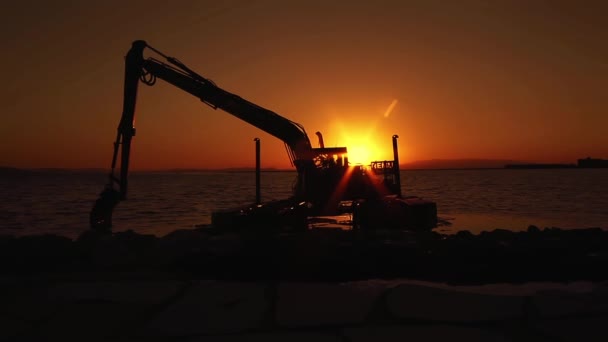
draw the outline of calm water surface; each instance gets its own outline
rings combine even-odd
[[[522,231],[532,224],[543,227],[578,228],[597,227],[608,228],[608,169],[498,170],[414,170],[402,172],[403,194],[415,195],[437,202],[439,217],[447,223],[436,230],[448,233],[463,230],[476,232],[498,228]],[[129,199],[119,204],[114,212],[114,231],[132,229],[141,233],[150,233],[162,236],[176,229],[188,228],[210,223],[212,211],[253,203],[255,196],[255,177],[253,172],[210,172],[176,173],[163,172],[159,173],[133,173],[130,179]],[[20,175],[5,175],[0,181],[0,191],[5,195],[0,201],[0,234],[20,235],[50,233],[75,237],[88,228],[88,212],[107,179],[104,174],[89,172],[45,172],[38,171]],[[296,172],[263,172],[262,177],[262,196],[264,201],[289,197]]]

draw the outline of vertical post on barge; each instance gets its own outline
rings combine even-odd
[[[256,167],[255,171],[256,175],[256,204],[261,204],[261,193],[260,176],[261,172],[260,153],[260,139],[255,137],[254,142],[255,140],[256,150]]]
[[[394,159],[393,165],[396,184],[397,192],[398,197],[402,197],[401,184],[400,175],[399,160],[398,151],[398,147],[397,143],[398,135],[394,134],[392,138],[393,147]]]

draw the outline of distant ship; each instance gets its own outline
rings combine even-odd
[[[608,160],[606,159],[599,159],[587,157],[588,158],[582,159],[578,159],[578,167],[581,168],[608,168]]]

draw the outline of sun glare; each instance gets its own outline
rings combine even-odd
[[[367,146],[359,145],[347,145],[349,162],[353,165],[369,165],[376,157],[372,154]]]
[[[370,165],[372,161],[393,160],[393,155],[391,138],[395,133],[387,120],[393,113],[398,103],[398,99],[393,99],[384,112],[368,113],[362,113],[356,110],[350,112],[349,119],[337,120],[332,123],[334,127],[328,137],[329,145],[347,147],[348,155],[348,160],[350,165]],[[340,116],[338,113],[334,114],[330,116]]]
[[[342,134],[341,144],[347,147],[348,154],[348,158],[350,165],[370,165],[372,161],[392,159],[392,147],[390,137],[390,135],[385,136],[381,134],[356,134],[357,130],[351,130],[348,135]]]

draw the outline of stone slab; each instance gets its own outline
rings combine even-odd
[[[567,292],[561,292],[553,291],[551,292],[541,292],[532,297],[532,302],[537,311],[540,318],[555,318],[567,316],[598,314],[603,314],[608,316],[608,293],[597,292],[583,293],[578,294]]]
[[[0,292],[0,316],[30,322],[38,321],[51,315],[58,310],[58,303],[49,300],[48,295],[48,284],[44,283],[33,283],[29,282],[17,282],[9,284],[2,284]]]
[[[258,328],[266,316],[268,309],[265,293],[265,284],[249,283],[215,282],[200,282],[195,284],[183,295],[147,323],[138,335],[153,336],[192,336],[209,334],[236,333]]]
[[[0,315],[0,341],[9,341],[24,333],[31,328],[31,324],[22,320],[4,316]]]
[[[308,332],[276,332],[274,333],[266,333],[244,334],[224,336],[211,336],[201,337],[193,339],[189,339],[188,342],[252,342],[256,341],[265,342],[306,342],[310,341],[319,342],[336,342],[343,341],[336,334]]]
[[[302,283],[285,283],[280,285],[279,289],[276,321],[279,325],[289,327],[335,325],[353,323],[362,323],[368,316],[372,307],[380,292],[367,289],[362,289],[351,284]]]
[[[595,317],[576,318],[564,319],[549,319],[538,322],[536,328],[545,336],[547,336],[547,340],[567,341],[603,342],[608,341],[608,316],[597,316]]]
[[[130,334],[133,329],[140,324],[141,319],[147,314],[149,307],[131,303],[117,303],[102,302],[98,303],[74,303],[65,306],[49,319],[44,322],[34,331],[30,334],[33,339],[58,341],[71,340],[92,341],[103,340],[121,337],[126,334]]]
[[[386,296],[386,306],[390,313],[399,318],[406,319],[455,322],[472,322],[501,320],[519,318],[523,316],[523,297],[515,296],[506,296],[470,293],[416,285],[403,284],[391,289]]]
[[[62,282],[54,284],[49,288],[48,295],[49,300],[61,302],[96,301],[104,301],[124,303],[145,303],[154,304],[162,302],[175,295],[181,288],[185,286],[184,282],[174,281],[102,281],[100,282],[93,281],[89,282]]]
[[[449,341],[484,342],[488,341],[499,342],[508,341],[508,339],[497,333],[479,328],[465,327],[459,327],[443,325],[428,325],[424,326],[387,326],[365,327],[345,329],[344,334],[346,340],[353,342],[374,342],[378,341],[391,342],[401,342],[405,341],[410,342]]]

